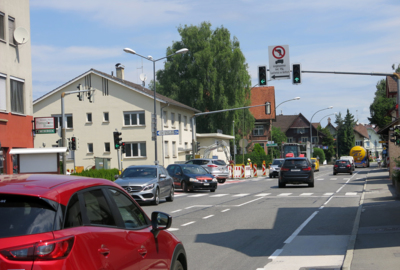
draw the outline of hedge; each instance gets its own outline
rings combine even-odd
[[[83,176],[85,177],[98,178],[106,179],[111,181],[115,181],[115,175],[119,175],[119,170],[115,168],[113,169],[93,169],[85,170],[79,173],[72,173],[72,175]]]

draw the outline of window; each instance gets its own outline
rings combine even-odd
[[[2,111],[6,111],[6,77],[2,77],[4,76],[1,74],[0,75],[0,110]]]
[[[127,126],[140,126],[145,125],[145,116],[144,112],[125,112],[124,115],[124,125]]]
[[[183,116],[184,121],[183,119],[184,123],[184,129],[187,130],[188,129],[187,126],[187,116]]]
[[[319,139],[318,141],[318,137],[314,136],[313,138],[312,136],[312,143],[318,143]]]
[[[134,229],[146,226],[148,225],[145,216],[133,202],[129,199],[121,192],[113,189],[109,189],[110,192],[117,206],[125,225],[125,228],[130,229]]]
[[[253,135],[256,136],[262,136],[264,133],[264,126],[262,125],[255,125],[255,127],[253,131]]]
[[[172,143],[172,153],[173,157],[174,157],[178,156],[176,154],[176,143],[174,140]]]
[[[165,158],[169,158],[169,148],[168,141],[164,141],[164,154]]]
[[[167,123],[168,119],[167,115],[167,111],[163,111],[163,116],[164,126],[167,127],[168,126]]]
[[[297,128],[296,130],[297,134],[305,134],[305,128]]]
[[[66,128],[68,129],[72,129],[73,127],[73,119],[71,114],[65,115],[66,120],[66,124],[67,124]],[[53,116],[55,119],[55,128],[62,127],[61,122],[62,124],[62,119],[61,121],[62,116],[58,115],[53,115]]]
[[[266,102],[265,105],[265,114],[267,115],[271,114],[271,106],[270,102]]]
[[[182,142],[182,130],[181,123],[182,125],[181,118],[181,114],[178,114],[178,121],[179,137],[179,143],[181,146]]]
[[[15,113],[19,113],[24,114],[24,98],[23,94],[24,82],[18,80],[10,79],[10,83],[11,101],[11,111]]]
[[[102,225],[115,226],[116,224],[110,209],[106,201],[102,190],[98,189],[87,192],[83,193],[84,200],[85,202],[87,215],[91,225]]]
[[[310,140],[309,139],[308,137],[301,137],[301,142],[303,143],[305,143]]]
[[[357,140],[355,143],[356,146],[363,146],[363,141],[361,140]]]
[[[4,16],[5,14],[1,12],[0,13],[0,38],[1,40],[5,40],[5,33],[4,28],[5,30],[4,25],[5,27],[4,22]]]
[[[146,157],[146,143],[144,142],[137,142],[133,143],[126,143],[125,146],[126,150],[125,157]]]
[[[9,25],[8,24],[9,32],[9,43],[15,45],[14,38],[15,24],[15,19],[11,17],[8,17],[8,21]]]
[[[78,198],[77,194],[76,194],[72,196],[68,205],[66,214],[64,228],[68,228],[82,226],[83,224],[82,220],[82,216]]]
[[[185,150],[189,149],[188,148],[188,142],[185,142],[184,146],[185,144]]]
[[[93,143],[88,143],[88,153],[93,153]]]
[[[108,112],[104,112],[103,115],[103,121],[105,122],[109,122],[109,113]]]
[[[108,142],[105,143],[105,147],[104,150],[105,148],[105,152],[110,152],[110,143]]]
[[[293,141],[293,137],[287,137],[287,141],[288,143],[292,143]]]
[[[175,127],[175,113],[171,113],[171,126],[174,127]]]
[[[370,142],[368,140],[366,143],[367,148],[368,147],[370,147]]]
[[[87,113],[86,116],[86,122],[88,123],[92,123],[92,113]]]

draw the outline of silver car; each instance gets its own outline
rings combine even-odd
[[[270,166],[269,172],[269,176],[270,178],[277,177],[279,174],[280,169],[284,161],[284,159],[274,159],[274,160]]]
[[[160,165],[137,165],[133,166],[130,166],[124,170],[120,176],[116,176],[116,181],[114,182],[124,188],[137,202],[151,202],[155,205],[159,205],[160,199],[164,198],[168,201],[174,201],[174,187],[172,179],[164,167]]]
[[[201,159],[193,159],[186,162],[186,164],[192,164],[199,165],[206,169],[208,171],[217,179],[219,183],[224,183],[229,176],[229,171],[228,166],[225,162],[224,160],[216,159],[210,159],[205,158]]]

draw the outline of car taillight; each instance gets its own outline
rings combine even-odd
[[[219,167],[216,165],[206,165],[209,167]]]
[[[303,171],[311,171],[311,167],[305,167],[307,168],[302,168]]]
[[[351,165],[346,165],[346,167],[351,167]]]
[[[337,168],[338,166],[339,165],[335,165],[333,166]]]
[[[281,168],[280,170],[283,171],[289,171],[291,169],[282,167]]]
[[[73,246],[75,238],[74,236],[69,236],[71,237],[67,237],[49,241],[41,242],[29,245],[16,247],[9,249],[1,250],[0,253],[2,255],[6,258],[10,260],[19,261],[28,261],[39,260],[43,261],[48,260],[55,260],[62,259],[66,258],[69,254]]]

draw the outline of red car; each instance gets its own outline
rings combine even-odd
[[[182,243],[172,234],[166,230],[171,226],[172,217],[162,212],[153,212],[151,221],[137,203],[118,185],[109,180],[50,174],[46,175],[6,175],[0,176],[0,264],[0,270],[7,269],[29,270],[64,269],[160,269],[187,270],[186,254]]]

